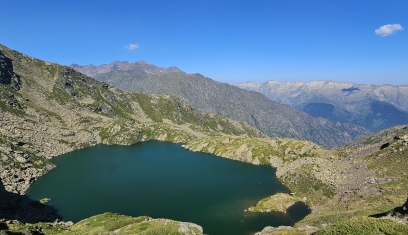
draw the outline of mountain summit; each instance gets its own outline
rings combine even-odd
[[[91,77],[92,77],[112,71],[120,71],[124,72],[129,71],[133,71],[137,70],[139,73],[146,74],[153,74],[170,73],[181,72],[181,70],[175,66],[167,68],[162,68],[148,63],[144,61],[140,61],[133,63],[125,61],[121,62],[119,61],[115,61],[109,64],[103,64],[98,66],[90,65],[86,66],[82,66],[77,64],[71,64],[70,66],[76,70]]]

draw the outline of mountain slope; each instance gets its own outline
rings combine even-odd
[[[331,122],[325,119],[313,117],[288,106],[273,102],[263,95],[256,92],[247,91],[228,84],[216,82],[199,74],[187,74],[174,67],[165,69],[143,62],[132,63],[126,62],[115,62],[108,65],[94,66],[88,66],[70,65],[76,70],[94,76],[95,79],[103,81],[121,89],[154,94],[170,94],[175,95],[202,112],[214,112],[236,120],[243,121],[262,131],[271,137],[284,137],[310,140],[325,147],[332,147],[341,145],[369,133],[366,129],[354,125]]]
[[[245,124],[214,114],[202,114],[196,111],[190,106],[183,103],[179,98],[168,95],[149,95],[138,93],[125,92],[112,87],[105,83],[99,82],[68,67],[42,61],[9,49],[4,46],[0,45],[0,177],[5,189],[10,192],[19,193],[24,193],[31,183],[54,167],[47,159],[77,149],[102,143],[107,144],[132,144],[143,140],[155,139],[176,142],[185,142],[195,138],[223,134],[255,136],[264,136],[259,131]]]
[[[377,85],[364,85],[344,82],[324,81],[299,82],[284,82],[270,81],[263,83],[257,83],[249,82],[236,85],[241,88],[262,93],[272,100],[289,105],[317,117],[323,117],[333,121],[337,121],[356,124],[364,127],[374,132],[394,126],[399,125],[408,124],[408,86]]]

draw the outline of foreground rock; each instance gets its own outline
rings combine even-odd
[[[306,235],[311,234],[317,231],[318,229],[319,228],[309,226],[301,228],[296,228],[288,226],[281,226],[277,227],[266,227],[260,232],[255,233],[255,235]]]

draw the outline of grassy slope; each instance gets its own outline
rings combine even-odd
[[[338,224],[329,226],[320,230],[315,233],[317,235],[344,234],[374,235],[385,235],[389,234],[400,235],[408,234],[408,226],[391,219],[377,219],[366,217],[359,217],[342,222]]]
[[[307,225],[305,224],[319,225],[325,223],[332,223],[349,219],[356,216],[365,216],[377,214],[385,212],[402,205],[405,201],[408,190],[408,181],[406,168],[408,170],[408,127],[401,127],[401,126],[382,131],[373,135],[365,137],[358,141],[347,146],[340,151],[344,158],[351,156],[353,161],[362,162],[367,163],[367,170],[372,171],[375,176],[374,182],[368,183],[359,191],[351,192],[352,194],[345,202],[339,205],[333,203],[326,206],[325,210],[319,213],[313,214],[305,218],[299,225]],[[371,189],[372,193],[366,194],[362,193],[367,189]],[[389,143],[388,148],[380,149],[385,143]]]
[[[202,229],[198,226],[190,223],[186,223],[165,219],[153,219],[147,216],[133,217],[109,213],[104,213],[104,214],[93,216],[77,223],[72,226],[56,225],[45,223],[28,224],[12,223],[0,223],[0,229],[14,234],[41,234],[50,235],[63,234],[70,235],[81,234],[85,235],[98,234],[135,234],[144,235],[167,234],[172,235],[195,234],[199,235],[202,234]],[[184,230],[179,229],[184,227]]]

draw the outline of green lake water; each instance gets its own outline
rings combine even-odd
[[[261,199],[279,192],[289,192],[276,178],[274,169],[270,167],[253,165],[214,156],[209,154],[192,152],[182,149],[181,145],[156,141],[150,141],[128,146],[111,146],[101,145],[72,152],[56,157],[53,161],[58,167],[47,174],[34,183],[27,193],[30,198],[37,200],[48,197],[52,198],[49,205],[55,208],[57,212],[63,219],[75,222],[94,215],[106,212],[113,212],[133,216],[147,215],[154,218],[164,218],[195,223],[203,227],[205,234],[216,235],[245,235],[252,234],[267,226],[292,225],[310,212],[306,205],[298,204],[290,209],[287,213],[256,213],[244,212],[248,207],[255,205]]]

